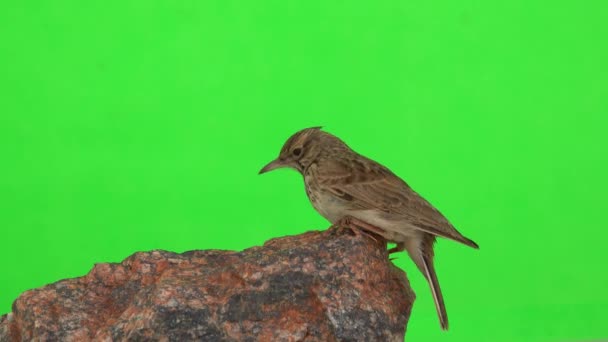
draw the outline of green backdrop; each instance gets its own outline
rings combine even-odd
[[[601,1],[386,1],[169,1],[129,0],[95,2],[49,1],[5,1],[0,6],[0,312],[9,312],[12,301],[23,291],[65,278],[86,274],[96,262],[119,261],[139,250],[241,249],[263,243],[266,239],[329,226],[308,204],[301,177],[288,169],[259,177],[256,172],[277,154],[285,138],[300,128],[319,125],[341,137],[356,150],[387,165],[435,205],[465,234],[481,244],[479,252],[442,239],[436,247],[437,267],[450,316],[451,331],[441,333],[428,286],[405,254],[395,262],[407,271],[418,296],[407,333],[411,341],[567,341],[608,338],[608,273],[606,269],[606,135],[608,107],[608,5]]]

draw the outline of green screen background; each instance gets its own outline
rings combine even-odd
[[[0,264],[0,312],[9,312],[12,301],[23,291],[61,279],[85,274],[97,262],[119,261],[139,250],[241,249],[263,243],[266,239],[329,226],[309,205],[300,175],[286,169],[259,177],[256,172],[277,154],[286,137],[301,128],[319,125],[344,139],[357,151],[387,165],[436,206],[465,234],[481,244],[479,252],[442,239],[436,247],[437,268],[450,316],[451,331],[441,333],[427,284],[404,253],[395,263],[407,271],[418,297],[407,332],[411,341],[560,341],[608,338],[608,273],[606,269],[606,135],[608,107],[608,5],[601,1],[381,1],[182,1],[116,0],[103,2],[59,1],[2,2],[0,6]]]

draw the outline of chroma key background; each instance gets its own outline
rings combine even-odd
[[[34,0],[1,2],[0,17],[0,313],[9,312],[11,303],[21,292],[64,278],[84,275],[97,262],[119,261],[140,250],[242,249],[275,237],[329,226],[308,204],[300,175],[286,170],[258,177],[257,171],[277,154],[284,140],[297,129],[321,124],[351,145],[354,149],[387,165],[442,211],[465,234],[481,244],[479,252],[446,240],[438,241],[436,263],[451,322],[450,332],[440,331],[428,286],[404,253],[395,263],[405,269],[418,296],[406,336],[412,341],[567,341],[608,339],[608,280],[606,248],[608,69],[608,4],[600,1],[568,2],[515,0],[506,2],[389,0],[385,1],[185,1],[115,0],[100,2]]]

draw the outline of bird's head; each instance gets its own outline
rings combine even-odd
[[[315,159],[319,153],[323,145],[321,141],[323,137],[329,135],[321,130],[321,127],[314,127],[301,130],[292,135],[285,143],[282,148],[278,157],[269,163],[260,170],[260,174],[271,171],[275,169],[287,167],[292,168],[303,174],[306,169]]]

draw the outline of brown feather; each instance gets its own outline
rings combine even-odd
[[[435,208],[431,204],[410,188],[408,184],[402,180],[385,167],[363,156],[358,157],[366,162],[349,162],[344,159],[331,159],[319,160],[319,168],[323,170],[323,176],[319,180],[319,186],[321,190],[330,192],[343,199],[348,199],[352,204],[352,209],[377,209],[422,231],[435,235],[451,239],[474,248],[479,248],[475,242],[465,237]]]

